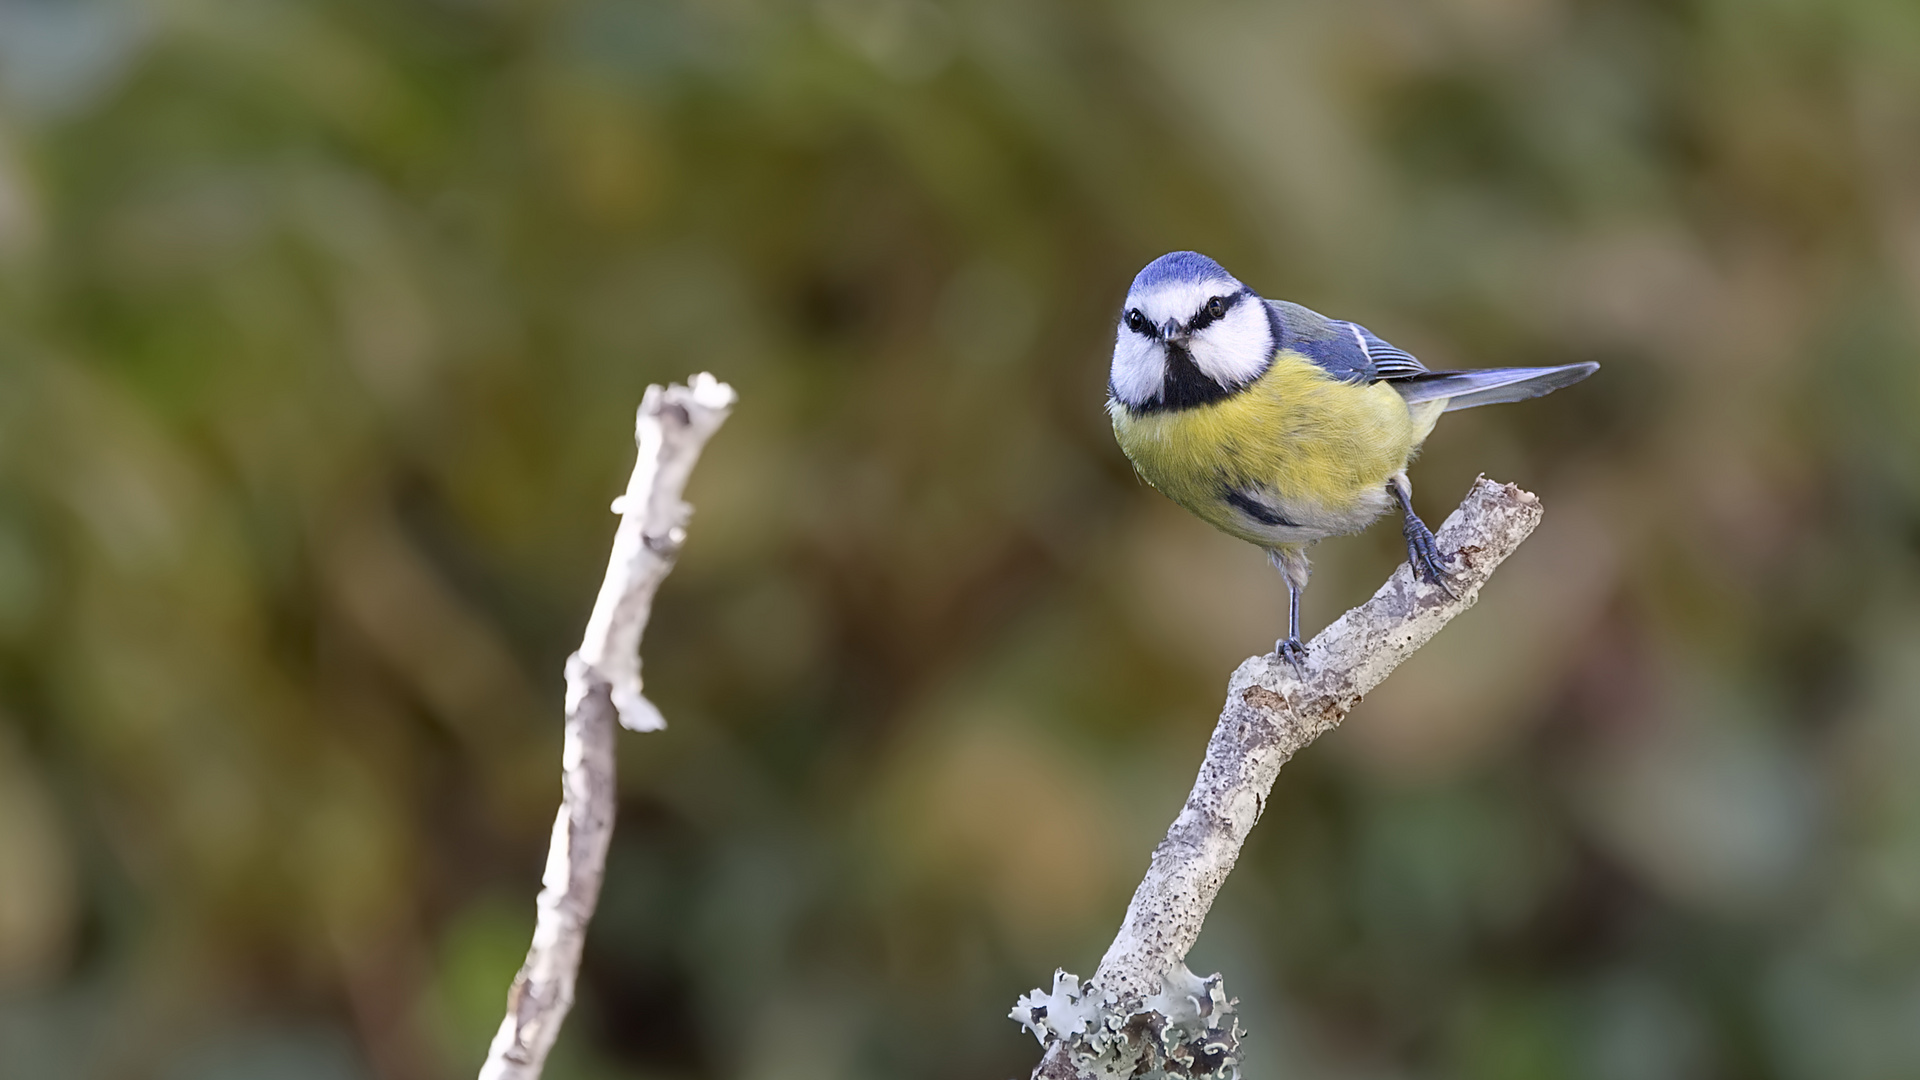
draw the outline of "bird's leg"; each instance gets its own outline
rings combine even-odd
[[[1304,677],[1303,663],[1308,651],[1300,639],[1300,599],[1310,575],[1310,564],[1300,547],[1269,549],[1269,556],[1274,566],[1281,571],[1289,590],[1288,637],[1276,642],[1275,656],[1291,664],[1298,675]]]
[[[1452,561],[1452,556],[1442,553],[1437,546],[1433,533],[1416,514],[1411,503],[1411,487],[1404,471],[1395,475],[1387,481],[1387,489],[1401,509],[1403,516],[1403,532],[1407,544],[1410,566],[1416,579],[1423,577],[1443,590],[1450,598],[1454,595],[1448,583],[1449,574],[1442,568]]]
[[[1288,637],[1276,643],[1276,655],[1293,666],[1297,675],[1304,677],[1303,663],[1306,655],[1306,646],[1300,641],[1300,630],[1299,607],[1302,590],[1295,587],[1289,581],[1289,616],[1288,620],[1289,630]]]

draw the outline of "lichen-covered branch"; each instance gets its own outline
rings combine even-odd
[[[735,400],[733,389],[703,372],[684,386],[650,386],[636,417],[637,460],[626,491],[612,506],[620,518],[607,571],[580,648],[567,662],[561,807],[555,819],[531,948],[510,989],[506,1014],[479,1075],[482,1080],[537,1080],[572,1002],[585,937],[599,894],[616,806],[614,740],[617,723],[635,731],[657,730],[665,725],[658,710],[642,695],[638,649],[658,587],[675,562],[691,511],[681,495],[704,444],[728,415]]]
[[[1272,655],[1249,658],[1231,676],[1226,702],[1190,795],[1133,896],[1120,931],[1089,984],[1058,974],[1052,992],[1037,990],[1023,998],[1012,1014],[1047,1046],[1035,1078],[1237,1077],[1236,1030],[1217,979],[1196,980],[1183,963],[1264,804],[1281,766],[1299,749],[1336,726],[1361,698],[1457,615],[1473,605],[1492,572],[1532,532],[1543,514],[1537,497],[1512,485],[1491,483],[1482,477],[1437,534],[1442,551],[1453,553],[1451,592],[1414,579],[1404,563],[1368,602],[1345,613],[1311,642],[1303,676]],[[1201,1017],[1183,1025],[1162,1010],[1172,998],[1184,1016]],[[1195,984],[1207,986],[1206,1002],[1191,990]]]

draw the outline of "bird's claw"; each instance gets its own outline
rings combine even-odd
[[[1307,654],[1307,647],[1296,638],[1286,638],[1276,642],[1275,654],[1277,658],[1289,663],[1300,677],[1304,678],[1304,661]]]
[[[1457,597],[1450,585],[1451,574],[1444,568],[1454,561],[1454,557],[1440,551],[1432,532],[1416,518],[1410,518],[1404,531],[1408,547],[1410,568],[1416,580],[1423,578],[1442,589],[1451,599]]]

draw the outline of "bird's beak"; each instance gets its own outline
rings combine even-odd
[[[1171,317],[1160,327],[1161,338],[1169,342],[1176,342],[1184,341],[1187,335],[1183,332],[1177,320]]]

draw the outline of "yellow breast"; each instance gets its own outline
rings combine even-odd
[[[1200,407],[1135,416],[1115,405],[1112,415],[1117,440],[1142,477],[1170,498],[1222,530],[1262,546],[1300,542],[1361,529],[1387,507],[1386,480],[1404,468],[1439,412],[1425,408],[1417,418],[1397,392],[1385,383],[1359,385],[1337,381],[1303,355],[1284,351],[1258,380],[1233,396]],[[1258,522],[1226,500],[1230,490],[1261,492],[1287,522],[1285,527]]]

